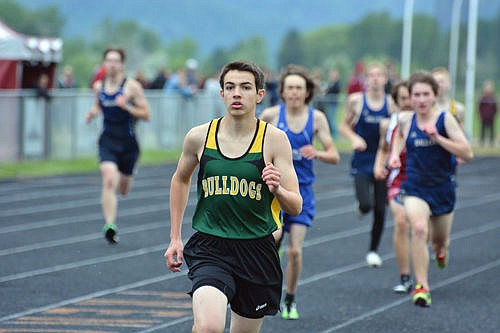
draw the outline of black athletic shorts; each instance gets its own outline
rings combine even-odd
[[[188,276],[192,282],[191,296],[198,287],[209,285],[217,288],[226,295],[231,306],[231,310],[243,317],[256,319],[268,315],[274,315],[279,311],[282,289],[283,275],[276,246],[272,235],[257,239],[227,239],[196,232],[185,245],[184,252],[184,258],[189,268]]]
[[[100,162],[109,161],[113,162],[117,165],[119,170],[122,174],[130,176],[134,173],[134,169],[139,156],[139,146],[135,137],[125,138],[116,138],[102,133],[98,141],[99,153],[99,158]]]

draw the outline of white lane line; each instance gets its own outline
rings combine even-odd
[[[1,184],[0,191],[0,204],[7,203],[44,198],[50,198],[60,196],[79,194],[94,193],[99,194],[100,177],[97,173],[95,176],[81,176],[75,175],[71,177],[53,178],[45,178],[26,181],[9,182]],[[170,180],[168,174],[164,176],[156,174],[152,174],[147,176],[136,179],[134,183],[134,189],[148,187],[154,185],[158,185],[158,177],[164,179],[166,195],[168,195],[168,187]],[[486,165],[473,170],[463,169],[458,177],[463,177],[468,174],[483,174],[487,173],[491,170],[496,170],[496,166]],[[332,184],[338,186],[345,183],[345,179],[333,178]],[[324,172],[320,169],[316,176],[330,177],[329,172]],[[47,186],[64,187],[60,189],[53,189],[47,190]],[[78,187],[80,189],[68,189],[68,186]],[[346,175],[349,170],[345,170]],[[15,193],[12,191],[20,191]]]
[[[45,274],[48,274],[65,270],[74,269],[86,266],[92,265],[118,260],[144,255],[153,252],[159,252],[166,249],[163,243],[162,245],[158,245],[112,255],[78,261],[70,263],[53,266],[41,269],[34,270],[0,277],[0,283],[32,277]]]
[[[83,176],[77,175],[68,175],[67,177],[51,176],[27,179],[23,179],[10,181],[0,181],[0,196],[7,195],[11,195],[13,191],[31,192],[39,190],[40,191],[46,191],[48,187],[61,187],[66,188],[69,186],[86,186],[91,187],[100,186],[101,182],[101,176],[98,174],[84,175]],[[145,176],[135,177],[135,183],[146,183],[150,182],[158,185],[158,178],[165,179],[165,183],[170,183],[170,172],[160,174],[153,172]],[[50,190],[58,191],[58,189],[52,189]]]
[[[30,251],[65,245],[78,243],[79,242],[90,241],[102,238],[102,234],[98,233],[92,233],[94,234],[82,235],[60,239],[36,243],[17,247],[0,250],[0,257],[3,256],[17,254]],[[166,221],[159,221],[132,227],[128,227],[120,229],[120,234],[128,234],[138,232],[143,232],[149,230],[166,227]],[[57,220],[62,224],[67,223],[89,222],[89,219],[78,216],[69,221],[62,218]],[[329,217],[351,211],[350,208],[341,208],[334,210],[330,210],[326,216]],[[345,195],[345,193],[333,193],[328,196],[322,196],[321,200],[336,198]],[[9,232],[20,231],[18,227],[6,228],[0,229],[0,234]],[[136,213],[137,215],[144,214],[146,208],[140,208]],[[184,220],[183,224],[187,224],[191,222],[191,217],[187,216]],[[194,206],[197,200],[193,198],[188,204],[188,206]],[[130,210],[123,213],[129,217],[135,214]],[[99,214],[94,214],[96,219],[101,219],[103,215]],[[322,214],[318,214],[319,218],[321,218]],[[39,226],[37,222],[36,226]]]
[[[179,274],[172,274],[164,275],[140,281],[115,288],[101,291],[87,295],[67,300],[42,307],[10,315],[0,318],[0,322],[18,318],[24,316],[49,310],[55,308],[110,294],[151,284],[183,276],[187,274],[187,269]],[[366,263],[362,261],[345,266],[319,273],[299,281],[299,286],[301,286],[320,281],[320,280],[366,267]],[[494,221],[483,225],[465,230],[452,234],[452,240],[455,240],[468,237],[493,230],[500,227],[500,221]],[[167,324],[163,324],[147,332],[153,332],[160,329],[171,326]],[[390,253],[381,257],[385,260],[394,258],[394,254]],[[304,244],[304,247],[318,245],[317,241],[310,244]],[[163,250],[164,247],[159,246],[152,248],[156,251]],[[435,285],[439,287],[440,283]],[[183,240],[184,244],[187,240]],[[325,239],[324,242],[329,241]],[[138,251],[131,251],[130,253]],[[180,321],[184,322],[185,320]]]
[[[72,217],[60,217],[60,218],[17,225],[0,228],[0,234],[24,231],[29,231],[46,227],[51,227],[66,224],[80,223],[98,220],[102,220],[102,213],[92,213],[90,214],[80,215]],[[169,211],[169,207],[164,204],[158,204],[154,205],[144,206],[133,208],[125,208],[120,211],[120,215],[127,216],[127,217],[149,213],[158,212],[165,210]],[[354,192],[351,190],[330,191],[328,194],[318,196],[316,201],[327,200],[350,195]],[[192,195],[188,202],[188,207],[195,207],[197,199]],[[183,224],[186,224],[190,222],[190,217],[185,217]],[[147,226],[143,224],[142,231],[149,230]],[[156,229],[156,223],[151,226]],[[6,249],[1,252],[7,251],[10,249]],[[121,231],[125,232],[126,228]],[[60,244],[68,244],[64,242]]]
[[[156,326],[152,327],[148,329],[137,332],[135,333],[148,333],[155,332],[159,330],[163,330],[162,331],[166,328],[176,326],[176,325],[184,323],[188,321],[192,321],[193,320],[193,316],[191,315],[172,321]]]
[[[19,202],[52,198],[90,194],[95,194],[95,197],[84,199],[76,199],[53,203],[49,204],[41,202],[38,204],[31,203],[29,208],[23,207],[4,209],[0,210],[0,217],[11,217],[15,216],[35,213],[57,211],[63,209],[77,208],[84,207],[91,205],[98,205],[99,201],[100,193],[99,189],[93,188],[76,188],[78,189],[50,190],[46,190],[33,192],[13,194],[10,196],[0,197],[0,204],[11,204]],[[151,189],[151,185],[158,185],[158,181],[148,181],[150,182],[139,184],[135,184],[131,199],[136,200],[162,197],[169,198],[168,187]],[[341,190],[332,192],[336,193],[352,193],[352,190]],[[195,185],[191,185],[191,193],[196,191]]]
[[[0,204],[10,204],[17,202],[36,200],[61,197],[82,195],[87,194],[94,194],[98,201],[101,193],[100,186],[92,186],[88,184],[72,184],[72,186],[67,185],[62,189],[51,189],[43,188],[38,191],[31,191],[28,189],[22,192],[1,196],[0,197]],[[134,189],[134,194],[140,194],[143,192],[149,193],[150,192],[156,192],[161,190],[163,194],[168,196],[168,191],[166,186],[163,190],[158,188],[158,180],[152,180],[148,181],[135,182],[133,187]],[[155,186],[154,190],[149,189],[151,186]]]
[[[316,274],[304,279],[299,280],[299,286],[308,284],[316,282],[322,279],[327,278],[334,276],[357,269],[366,267],[366,261],[362,261],[348,265]],[[454,241],[474,236],[475,235],[491,231],[500,228],[500,220],[496,220],[487,223],[483,225],[459,231],[451,234],[451,240]],[[395,258],[395,254],[393,252],[381,256],[383,260],[387,260]],[[335,239],[334,235],[331,235],[331,237],[324,237],[322,241],[327,242]],[[315,245],[320,244],[316,242],[311,242],[312,244],[305,242],[304,247]]]
[[[108,256],[101,258],[96,258],[60,265],[58,265],[41,269],[0,277],[0,282],[4,282],[57,272],[58,271],[78,268],[84,266],[110,261]],[[369,225],[364,226],[311,239],[304,242],[304,246],[310,246],[319,244],[333,240],[356,235],[369,231]],[[43,244],[20,247],[12,249],[8,249],[0,251],[0,256],[7,255],[45,248],[52,246],[56,246],[63,245],[64,239]],[[478,205],[482,205],[491,201],[496,201],[500,194],[495,195],[487,195],[478,199],[469,200],[456,208],[458,209],[469,208]],[[352,207],[348,206],[327,210],[323,210],[317,217],[318,219],[343,214],[351,211]],[[158,250],[165,246],[160,244],[152,247],[140,249],[122,254],[125,257],[116,257],[117,260],[134,256],[133,252],[137,255],[141,255]],[[123,231],[124,234],[140,231],[144,231],[144,225],[140,226],[130,227]],[[153,223],[155,227],[162,228],[161,222]],[[385,223],[385,230],[392,225]],[[96,233],[93,237],[99,237]],[[81,240],[78,238],[75,243]],[[189,219],[185,219],[187,222]],[[469,229],[474,230],[475,228]]]
[[[375,315],[383,312],[399,305],[409,302],[408,297],[400,300],[389,303],[385,305],[364,313],[349,320],[341,324],[328,328],[320,333],[330,333],[357,323]],[[449,285],[460,281],[489,270],[500,266],[500,259],[477,267],[473,269],[454,276],[435,284],[432,289],[435,290]]]
[[[132,289],[139,288],[144,286],[149,285],[184,276],[188,273],[186,271],[178,273],[167,273],[163,275],[147,279],[124,285],[114,288],[103,290],[97,292],[74,298],[69,299],[42,307],[35,308],[24,311],[6,316],[0,318],[0,322],[2,322],[46,311],[52,309],[69,305],[85,301],[91,299],[109,295]]]
[[[321,280],[325,279],[366,267],[366,263],[363,261],[320,273],[314,275],[308,278],[299,280],[299,286],[315,283]],[[322,333],[332,332],[350,325],[404,303],[408,303],[408,298],[403,298],[362,314],[334,327],[328,329]],[[458,281],[496,267],[500,265],[500,259],[460,274],[435,284],[433,290]],[[465,230],[452,235],[452,240],[464,238],[489,231],[500,227],[500,221],[494,221],[482,226]],[[149,333],[158,331],[192,320],[192,315],[178,320],[174,322],[169,322],[149,328],[149,329],[137,332],[138,333]],[[385,260],[392,259],[396,256],[393,253],[381,256]],[[304,247],[309,246],[316,245],[315,241],[314,244],[304,245]]]
[[[30,231],[37,229],[62,225],[94,221],[103,221],[102,213],[98,212],[88,214],[73,216],[64,216],[59,218],[16,225],[0,228],[0,234],[4,234],[13,232]],[[128,217],[150,213],[161,212],[165,210],[169,211],[167,204],[157,204],[153,205],[146,205],[138,207],[120,209],[119,216],[124,216]],[[196,199],[194,198],[188,203],[191,207],[195,203]]]
[[[57,240],[42,242],[11,248],[0,250],[0,257],[30,251],[71,244],[98,239],[103,236],[94,232],[93,234],[83,235]],[[102,219],[102,213],[96,213],[83,216],[77,216],[70,219],[65,218],[61,218],[41,223],[39,222],[16,226],[0,228],[0,234],[11,232],[26,231],[39,228],[69,223],[80,223],[87,222],[91,220],[98,220]],[[490,203],[495,201],[500,200],[500,194],[490,194],[482,197],[468,200],[457,205],[456,209],[462,209]],[[316,220],[327,218],[352,212],[352,207],[348,205],[327,210],[321,210],[316,216]],[[126,234],[161,228],[165,226],[165,222],[159,221],[139,226],[125,228],[121,229],[121,234]],[[153,206],[125,209],[122,212],[127,216],[131,216],[143,214],[149,212],[155,212],[158,206],[165,208],[164,205],[152,205]],[[317,201],[323,200],[327,200],[344,196],[350,195],[353,191],[345,190],[331,192],[317,197]],[[345,233],[356,233],[368,231],[370,227],[365,225],[360,229],[352,229],[343,232]],[[195,198],[191,198],[188,203],[188,206],[193,206],[197,203]],[[192,217],[185,217],[183,224],[189,224]],[[341,233],[336,233],[334,237],[338,238],[343,237]],[[392,226],[392,224],[386,223],[385,228]],[[325,238],[331,238],[331,235],[326,235]],[[318,241],[322,242],[320,238]]]
[[[66,209],[73,209],[91,206],[96,206],[100,204],[99,199],[100,195],[96,195],[95,198],[72,200],[57,202],[49,204],[32,205],[29,207],[20,207],[8,209],[3,209],[0,213],[0,217],[6,218],[7,217],[13,217],[31,214],[48,213],[46,212],[60,211]],[[168,198],[164,190],[151,190],[143,192],[148,194],[146,195],[139,195],[134,192],[134,198],[135,200],[159,198],[163,197]],[[162,207],[166,207],[163,203]]]
[[[82,235],[49,241],[42,242],[21,246],[0,250],[0,257],[10,255],[22,253],[30,251],[40,250],[60,246],[79,243],[80,242],[92,241],[98,239],[103,239],[103,233],[91,233],[93,234]],[[120,228],[120,235],[128,234],[138,232],[142,232],[148,230],[163,228],[165,227],[165,221],[157,221],[159,222],[154,222],[131,227],[124,228]]]
[[[62,217],[54,219],[40,221],[4,227],[0,228],[0,234],[3,234],[12,232],[29,231],[46,227],[50,227],[59,225],[85,222],[97,220],[102,220],[102,213],[91,213],[83,215]],[[125,217],[166,210],[170,211],[167,203],[164,204],[159,204],[143,206],[132,208],[123,208],[119,213]],[[317,200],[323,200],[332,199],[353,194],[353,190],[339,190],[335,191],[332,191],[326,194],[321,194],[317,196]],[[192,186],[188,206],[195,206],[197,198],[193,193],[197,190]],[[132,199],[141,199],[150,198],[151,196],[140,197],[140,198],[135,197]],[[21,214],[28,214],[28,212],[20,208]],[[39,210],[31,210],[31,213],[39,213]],[[94,204],[98,206],[98,202],[94,200]],[[167,192],[166,198],[170,197]],[[74,208],[81,208],[82,206],[75,207]]]

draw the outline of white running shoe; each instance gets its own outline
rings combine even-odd
[[[411,280],[407,280],[407,281],[402,282],[394,287],[393,290],[396,293],[409,293],[412,289],[413,285]]]
[[[375,252],[373,251],[371,251],[367,254],[366,259],[367,265],[371,267],[380,267],[382,264],[382,260],[379,255]]]

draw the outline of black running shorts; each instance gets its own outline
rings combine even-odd
[[[231,306],[231,310],[243,317],[256,319],[268,315],[275,315],[279,309],[281,297],[283,275],[276,246],[272,235],[257,239],[226,239],[197,232],[190,238],[184,249],[184,258],[189,268],[188,276],[192,282],[192,288],[190,294],[192,295],[197,288],[208,285],[215,287],[226,295]]]

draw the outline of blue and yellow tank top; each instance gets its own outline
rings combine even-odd
[[[209,127],[203,152],[200,161],[197,184],[197,191],[198,201],[193,218],[193,228],[204,233],[220,237],[234,239],[249,239],[265,237],[281,227],[279,203],[262,179],[262,171],[265,166],[263,155],[263,145],[267,124],[261,120],[257,120],[256,132],[252,141],[246,152],[242,156],[235,158],[226,157],[220,150],[217,140],[217,136],[221,118],[211,120]]]
[[[280,107],[279,119],[278,120],[277,127],[286,133],[291,145],[293,161],[294,167],[298,178],[299,184],[304,185],[311,184],[315,178],[313,166],[313,161],[303,157],[300,152],[300,148],[306,145],[312,145],[313,143],[314,127],[313,129],[314,121],[314,109],[309,107],[308,114],[308,119],[304,128],[300,133],[295,133],[289,129],[286,119],[286,111],[285,106],[283,103]]]
[[[115,93],[111,94],[107,94],[104,89],[105,85],[105,81],[103,80],[101,89],[98,96],[99,105],[102,111],[103,117],[103,134],[106,134],[116,138],[130,138],[135,137],[135,125],[137,119],[128,112],[116,105],[116,97],[125,93],[123,88],[126,81],[125,78]]]

